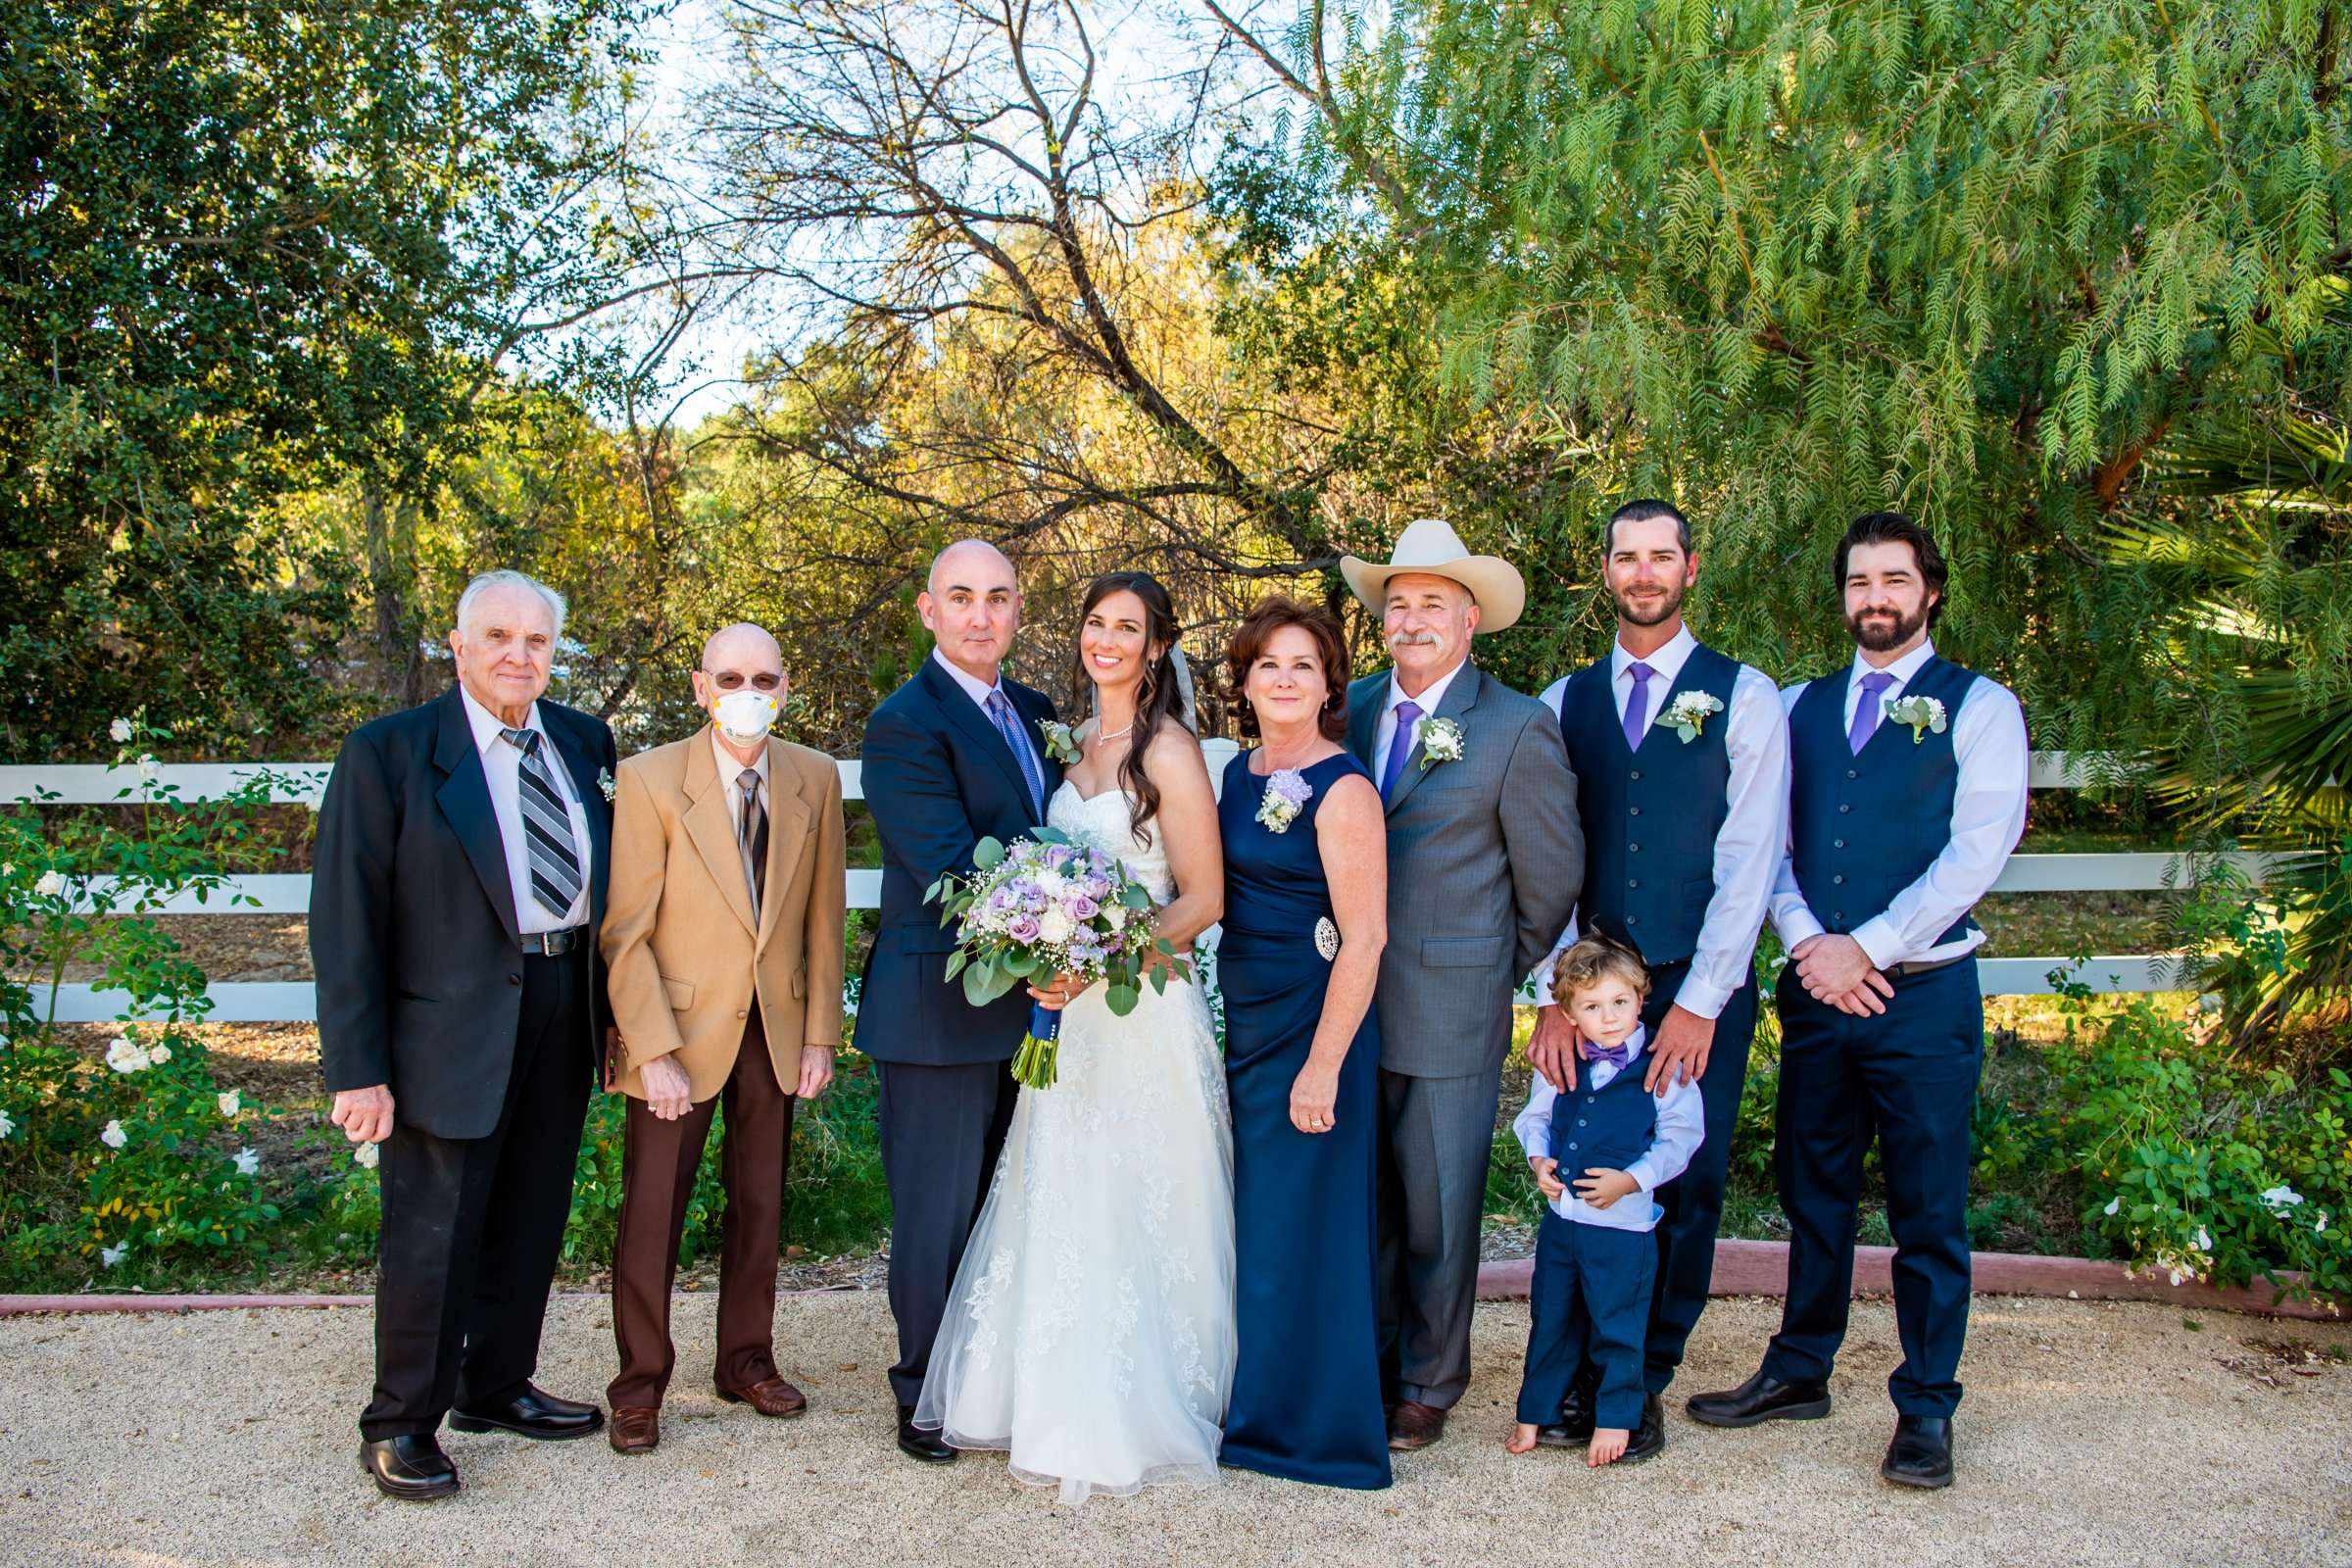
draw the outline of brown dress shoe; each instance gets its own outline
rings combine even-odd
[[[652,1452],[659,1445],[659,1410],[654,1407],[613,1406],[608,1427],[611,1446],[616,1453],[633,1454]]]
[[[1437,1442],[1443,1437],[1447,1415],[1445,1409],[1409,1400],[1399,1400],[1392,1411],[1389,1426],[1389,1447],[1394,1451],[1411,1451],[1423,1448]]]
[[[726,1401],[747,1403],[764,1417],[796,1417],[807,1409],[807,1400],[798,1389],[779,1378],[769,1378],[744,1389],[730,1389],[723,1386],[714,1386],[718,1396]]]

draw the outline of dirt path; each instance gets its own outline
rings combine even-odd
[[[599,1442],[543,1446],[502,1437],[448,1437],[466,1491],[430,1507],[379,1501],[356,1469],[353,1418],[367,1391],[370,1315],[363,1309],[0,1319],[0,1564],[368,1563],[462,1564],[998,1563],[1353,1563],[1832,1564],[2352,1563],[2352,1328],[2210,1315],[2193,1331],[2177,1308],[1982,1298],[1963,1373],[1970,1391],[1958,1424],[1961,1484],[1941,1494],[1900,1493],[1875,1477],[1890,1419],[1882,1381],[1894,1356],[1890,1307],[1859,1302],[1831,1419],[1741,1433],[1710,1432],[1672,1413],[1668,1452],[1643,1468],[1591,1474],[1556,1452],[1512,1460],[1499,1449],[1527,1320],[1523,1303],[1488,1303],[1478,1314],[1476,1381],[1446,1444],[1398,1463],[1397,1486],[1383,1494],[1319,1491],[1230,1472],[1225,1487],[1066,1506],[1009,1482],[1000,1457],[973,1454],[944,1473],[905,1461],[888,1443],[889,1316],[878,1293],[791,1296],[779,1306],[779,1352],[813,1406],[806,1419],[773,1424],[712,1398],[699,1372],[710,1355],[711,1298],[679,1298],[681,1367],[658,1455],[623,1461]],[[557,1393],[590,1397],[612,1370],[609,1317],[596,1298],[565,1298],[555,1311],[541,1382]],[[1695,1342],[1685,1389],[1726,1386],[1749,1372],[1778,1303],[1735,1298],[1714,1303]]]

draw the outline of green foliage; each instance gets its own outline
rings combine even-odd
[[[12,760],[93,754],[106,718],[145,701],[206,717],[204,739],[219,747],[291,733],[332,711],[356,571],[318,542],[274,526],[277,500],[353,475],[410,492],[468,437],[475,392],[538,318],[581,306],[627,249],[582,191],[612,157],[606,135],[636,0],[349,4],[333,0],[251,0],[228,8],[186,0],[0,0],[0,171],[12,209],[0,244],[0,597],[11,606],[0,654],[13,675],[0,743]]]

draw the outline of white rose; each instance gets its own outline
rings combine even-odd
[[[125,1037],[117,1037],[110,1043],[105,1060],[108,1066],[118,1074],[129,1074],[151,1066],[151,1055]]]
[[[1067,942],[1075,934],[1076,926],[1071,917],[1059,906],[1048,908],[1040,917],[1040,940],[1045,944],[1057,946]]]
[[[248,1147],[240,1150],[233,1157],[235,1166],[239,1174],[249,1177],[254,1176],[259,1170],[261,1161],[258,1152]]]
[[[59,897],[66,891],[66,881],[61,872],[50,870],[42,875],[36,884],[35,893],[43,897]]]
[[[126,1144],[127,1138],[119,1119],[112,1119],[100,1135],[100,1142],[109,1148],[120,1152]]]
[[[233,1119],[239,1114],[241,1107],[241,1092],[232,1090],[219,1095],[217,1099],[220,1113],[223,1119]]]
[[[379,1146],[371,1142],[359,1144],[353,1154],[354,1163],[365,1169],[373,1169],[377,1166],[380,1155]]]
[[[1122,930],[1128,919],[1128,909],[1122,905],[1114,900],[1102,905],[1102,915],[1110,931],[1117,932]]]
[[[117,717],[110,724],[109,731],[111,739],[118,745],[126,744],[134,737],[132,727],[128,718]]]
[[[1051,900],[1058,900],[1067,889],[1067,878],[1060,872],[1047,867],[1035,873],[1034,880],[1036,887]]]
[[[151,754],[144,754],[138,760],[137,766],[143,782],[152,784],[161,778],[161,765]]]
[[[148,1050],[147,1056],[149,1063],[159,1065],[169,1061],[172,1054],[168,1046],[160,1042]]]

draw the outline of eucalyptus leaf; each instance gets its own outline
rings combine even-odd
[[[1131,1013],[1140,1003],[1141,992],[1132,984],[1106,986],[1105,1000],[1110,1011],[1116,1016],[1124,1017]]]

